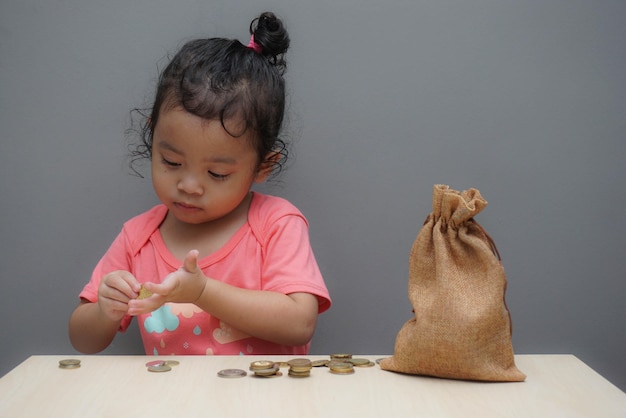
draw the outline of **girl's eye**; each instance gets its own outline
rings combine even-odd
[[[210,176],[218,180],[225,180],[228,176],[229,175],[224,175],[220,174],[210,171],[208,172]]]
[[[171,167],[177,167],[181,165],[178,163],[173,162],[166,159],[162,157],[162,160],[163,164],[164,164]]]

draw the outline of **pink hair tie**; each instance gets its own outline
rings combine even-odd
[[[262,52],[262,48],[259,44],[255,43],[254,36],[254,34],[252,34],[248,45],[247,47],[251,49],[255,52],[259,54],[263,53]]]

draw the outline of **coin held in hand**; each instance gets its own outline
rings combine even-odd
[[[141,289],[137,298],[139,300],[144,299],[150,297],[153,293],[146,289],[144,285],[142,283],[141,288]]]

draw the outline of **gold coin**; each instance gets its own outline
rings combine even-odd
[[[224,369],[219,371],[217,374],[219,377],[226,378],[236,378],[245,377],[247,374],[247,372],[243,370],[239,369]]]
[[[148,367],[148,371],[153,372],[166,372],[171,371],[171,367],[164,364],[160,365],[156,365],[150,366]]]
[[[332,370],[331,368],[330,373],[340,375],[354,374],[354,369],[344,370]]]
[[[366,365],[371,362],[370,361],[369,359],[361,358],[351,358],[346,361],[356,366],[359,366]]]
[[[347,362],[349,361],[332,360],[328,362],[326,366],[330,368],[342,368],[352,367],[352,363]]]
[[[255,370],[259,370],[270,369],[274,368],[275,364],[273,361],[265,360],[262,360],[258,361],[254,361],[250,363],[250,370],[254,371]]]
[[[312,367],[322,367],[327,365],[330,361],[331,360],[321,359],[320,360],[316,360],[311,362]]]
[[[290,372],[309,372],[312,367],[312,363],[309,359],[301,358],[297,358],[289,361],[288,362],[290,368],[289,369]]]
[[[282,372],[279,371],[275,372],[276,373],[266,375],[260,374],[255,373],[253,376],[255,377],[264,378],[271,378],[280,377],[283,375]]]
[[[310,371],[295,371],[291,369],[290,369],[288,373],[289,376],[292,377],[302,378],[303,377],[309,377],[310,375]]]
[[[295,358],[288,361],[289,366],[294,367],[310,367],[311,365],[311,360],[304,358]]]
[[[153,293],[146,289],[142,283],[141,287],[140,292],[137,298],[138,299],[144,299],[150,297]]]
[[[354,366],[350,363],[346,362],[331,362],[327,365],[331,371],[340,372],[345,371],[350,372],[348,371],[353,371]]]
[[[340,354],[331,354],[330,356],[331,360],[344,360],[352,358],[353,355],[348,353],[344,353]]]
[[[371,367],[375,366],[375,363],[370,361],[367,362],[369,363],[359,364],[354,364],[355,367],[364,368]]]
[[[290,369],[289,372],[290,374],[297,375],[310,375],[311,372],[309,368],[309,370],[296,370]]]
[[[276,374],[279,370],[279,366],[273,366],[273,367],[265,369],[258,369],[254,370],[254,374],[256,375],[263,376],[267,376]]]
[[[311,368],[310,366],[308,367],[296,367],[292,366],[288,369],[291,371],[298,372],[310,372]]]
[[[177,366],[181,363],[179,361],[175,360],[167,360],[162,364],[169,366]]]

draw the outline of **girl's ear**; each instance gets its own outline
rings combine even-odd
[[[274,151],[267,153],[264,159],[261,163],[257,172],[255,179],[255,183],[262,183],[268,178],[275,166],[281,158],[281,153]]]

